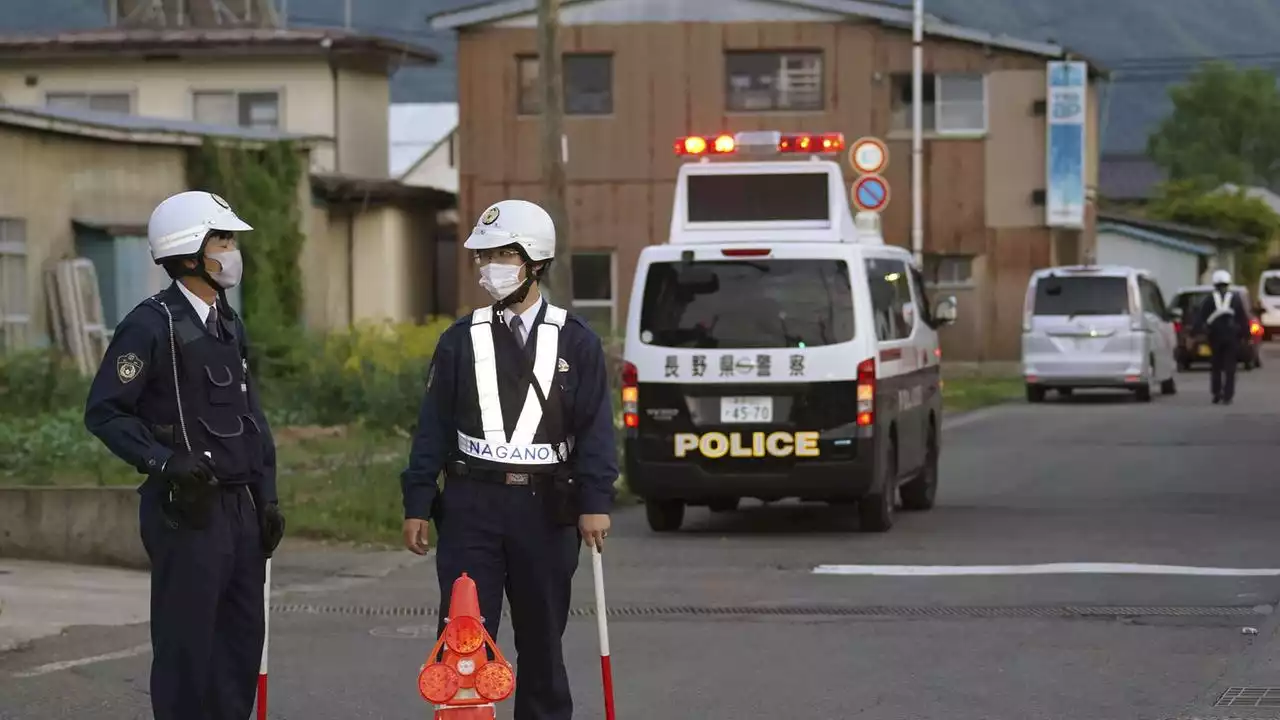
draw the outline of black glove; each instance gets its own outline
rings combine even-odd
[[[282,540],[286,525],[284,517],[276,503],[266,503],[259,515],[260,537],[265,557],[270,558]]]
[[[208,525],[210,513],[217,490],[218,483],[210,460],[200,456],[184,453],[173,455],[164,465],[161,474],[169,489],[168,505],[178,523],[197,529],[205,529]]]

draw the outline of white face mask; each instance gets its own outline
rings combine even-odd
[[[219,287],[225,290],[234,287],[240,283],[243,273],[243,263],[239,249],[217,253],[210,253],[206,256],[220,263],[221,269],[217,271],[208,273]]]
[[[506,297],[519,288],[522,282],[519,276],[520,270],[523,266],[490,263],[480,267],[480,285],[496,300],[500,300]]]

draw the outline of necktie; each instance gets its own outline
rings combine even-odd
[[[213,337],[218,338],[219,336],[219,332],[216,314],[216,305],[211,307],[205,322],[207,329]]]
[[[519,315],[513,315],[509,325],[512,333],[516,340],[518,345],[523,348],[525,344],[525,340],[522,331],[522,321]]]

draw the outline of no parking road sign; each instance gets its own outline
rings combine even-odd
[[[869,212],[880,212],[886,207],[889,200],[889,187],[885,179],[877,175],[863,175],[853,185],[851,191],[851,198],[853,203],[859,210]]]
[[[871,175],[881,173],[888,164],[888,150],[886,145],[879,139],[872,137],[862,137],[851,146],[849,153],[849,159],[851,166],[861,174]]]

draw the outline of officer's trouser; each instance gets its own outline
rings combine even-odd
[[[1239,347],[1236,342],[1221,342],[1213,345],[1211,359],[1211,390],[1213,398],[1220,398],[1224,400],[1232,400],[1234,396]]]
[[[151,561],[151,633],[153,652],[150,681],[151,700],[155,720],[248,720],[252,712],[264,634],[263,603],[265,560],[259,539],[259,525],[248,488],[225,486],[214,500],[210,521],[205,530],[168,527],[160,505],[159,482],[143,489],[140,516],[142,540]]]
[[[514,720],[571,720],[574,711],[561,643],[568,617],[572,578],[578,566],[580,538],[576,527],[553,525],[543,503],[543,492],[532,486],[509,486],[483,480],[448,477],[442,499],[443,520],[438,524],[437,568],[441,594],[439,634],[443,629],[453,583],[464,571],[476,582],[480,607],[488,631],[497,642],[505,588],[510,607],[516,652],[503,648],[508,660],[517,665]]]

